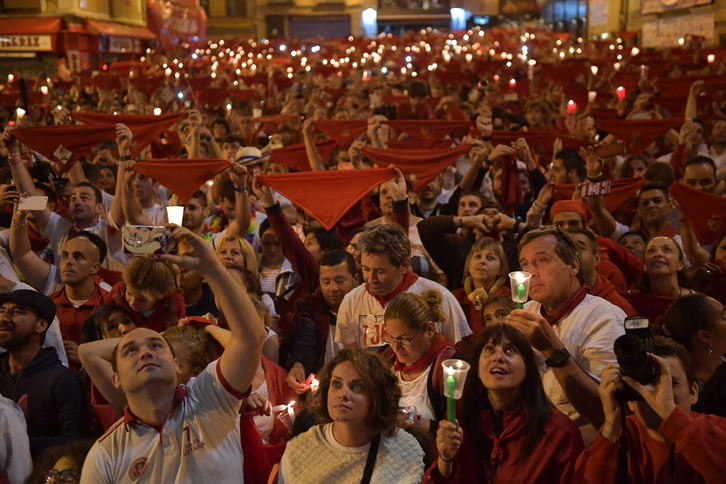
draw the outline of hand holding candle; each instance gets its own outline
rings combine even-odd
[[[455,401],[462,396],[466,378],[470,366],[466,361],[455,359],[449,359],[442,362],[445,378],[445,389],[444,393],[447,398],[447,418],[451,423],[456,423],[456,416]]]
[[[527,300],[531,278],[531,274],[523,271],[515,271],[509,273],[512,292],[512,300],[517,303],[517,309],[523,309],[524,304]]]

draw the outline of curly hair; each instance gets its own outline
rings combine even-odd
[[[404,230],[398,225],[394,224],[371,227],[361,234],[358,243],[361,253],[380,256],[387,255],[394,266],[401,267],[411,256],[411,244]]]
[[[397,378],[392,372],[388,364],[379,356],[366,350],[355,348],[344,348],[324,366],[319,375],[320,383],[320,399],[317,405],[320,423],[328,423],[333,421],[328,411],[328,398],[332,378],[332,374],[336,367],[345,362],[350,362],[360,374],[364,382],[366,394],[370,401],[370,411],[365,422],[367,427],[375,434],[380,433],[389,437],[393,435],[397,426],[397,420],[399,412],[398,406],[401,393]]]
[[[48,447],[35,461],[33,469],[30,475],[25,482],[27,484],[43,484],[47,482],[44,475],[47,471],[51,470],[57,461],[64,457],[71,459],[74,464],[74,468],[77,472],[79,482],[82,468],[86,457],[91,448],[96,442],[92,439],[85,439],[81,440],[74,440],[65,444]]]

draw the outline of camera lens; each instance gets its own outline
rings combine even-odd
[[[626,334],[616,339],[614,343],[614,352],[623,375],[631,377],[642,384],[647,384],[653,382],[654,370],[648,358],[643,341],[638,337],[632,334]]]

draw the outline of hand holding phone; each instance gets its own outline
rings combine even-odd
[[[21,196],[19,199],[18,208],[19,210],[32,211],[38,211],[43,210],[47,207],[48,197],[46,196]]]

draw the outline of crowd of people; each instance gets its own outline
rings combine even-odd
[[[0,227],[0,439],[0,483],[162,483],[328,483],[512,482],[617,483],[723,482],[726,423],[726,55],[689,37],[681,49],[643,51],[624,39],[586,41],[541,30],[510,27],[451,34],[423,30],[400,37],[220,42],[175,58],[150,51],[139,59],[114,62],[93,75],[63,73],[57,78],[10,76],[0,91]],[[471,365],[463,383],[447,370]]]

